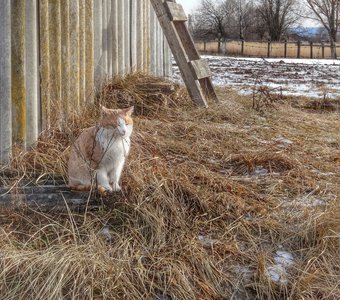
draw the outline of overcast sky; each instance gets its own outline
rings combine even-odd
[[[194,9],[199,5],[200,1],[201,0],[178,0],[175,2],[179,3],[183,6],[186,13],[187,14],[191,13],[193,9]]]
[[[187,15],[192,13],[193,10],[198,7],[201,2],[201,0],[177,0],[176,2],[181,4],[183,7]],[[305,27],[312,26],[317,26],[320,24],[317,22],[312,20],[306,19],[302,19],[300,22],[302,26],[307,26]]]

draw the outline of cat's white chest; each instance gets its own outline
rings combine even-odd
[[[96,135],[96,139],[100,146],[102,155],[100,166],[104,166],[107,170],[114,169],[116,165],[124,162],[129,152],[130,148],[130,137],[122,137],[115,133],[114,129],[100,128]]]

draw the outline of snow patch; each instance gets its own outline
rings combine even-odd
[[[274,260],[275,264],[269,266],[266,270],[266,275],[274,282],[278,284],[285,285],[288,283],[288,274],[287,269],[292,266],[294,265],[294,258],[292,254],[286,251],[277,251],[275,257],[274,255]]]
[[[202,235],[198,235],[197,240],[201,243],[203,247],[211,247],[219,243],[219,241],[215,239],[210,239],[212,238]]]
[[[325,96],[330,99],[335,99],[340,97],[340,76],[338,75],[340,71],[340,60],[322,59],[273,59],[217,56],[204,56],[202,57],[208,59],[212,73],[212,79],[214,84],[218,86],[227,86],[236,90],[241,94],[251,95],[258,86],[263,86],[268,87],[272,93],[276,94],[298,96],[303,96],[323,99]],[[178,68],[174,63],[174,79],[179,82],[183,82],[182,81]]]

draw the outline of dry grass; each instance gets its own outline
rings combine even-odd
[[[244,51],[243,55],[253,57],[267,57],[268,53],[268,42],[250,42],[246,41],[244,44]],[[226,45],[226,51],[227,55],[233,55],[238,56],[242,55],[242,45],[241,41],[228,41]],[[277,57],[284,57],[285,49],[285,42],[272,42],[270,48],[270,57],[274,58]],[[208,43],[207,41],[204,49],[204,42],[196,42],[195,44],[198,49],[203,53],[205,52],[210,53],[218,53],[218,41],[212,41]],[[287,54],[286,54],[288,58],[298,58],[298,47],[297,42],[288,42],[287,45]],[[311,58],[311,48],[310,44],[301,44],[300,53],[300,58]],[[313,59],[322,59],[322,44],[313,44]],[[328,59],[332,58],[330,48],[330,44],[324,44],[324,58]],[[223,52],[224,43],[221,43],[221,52]]]
[[[83,213],[48,214],[37,211],[2,208],[1,212],[0,251],[0,299],[338,299],[340,276],[339,254],[340,210],[338,198],[340,194],[339,156],[340,144],[340,123],[338,113],[312,114],[284,103],[278,103],[275,110],[260,114],[252,110],[252,97],[241,97],[225,88],[218,91],[221,102],[206,109],[195,109],[182,89],[155,78],[136,75],[108,82],[103,88],[99,101],[110,107],[136,105],[136,113],[132,150],[123,175],[123,194],[107,199],[111,204],[102,206],[99,211]],[[16,150],[11,166],[1,171],[15,175],[10,178],[1,177],[4,183],[11,184],[39,177],[40,182],[53,177],[66,178],[66,164],[70,143],[82,128],[95,123],[97,112],[95,106],[85,109],[81,114],[72,116],[65,130],[53,128],[42,136],[36,148],[27,153]],[[288,282],[284,284],[274,283],[266,274],[277,250],[286,250],[294,255],[294,264],[287,269]]]

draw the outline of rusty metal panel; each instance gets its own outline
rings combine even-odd
[[[40,0],[39,8],[40,20],[40,26],[39,30],[40,36],[40,44],[39,42],[40,50],[40,103],[41,107],[40,108],[41,112],[42,130],[50,128],[50,95],[49,76],[50,72],[49,61],[49,23],[48,4],[48,0]]]
[[[53,122],[59,121],[61,116],[62,110],[61,99],[61,29],[60,6],[60,1],[54,0],[50,0],[48,3],[49,25],[49,63],[50,69],[49,78],[51,106],[50,116]]]
[[[11,0],[11,28],[12,26],[11,35],[11,64],[12,76],[11,80],[12,104],[12,132],[13,140],[24,147],[26,146],[26,87],[25,74],[26,76],[25,67],[25,1],[19,0]]]
[[[79,30],[80,23],[79,14],[79,0],[70,0],[70,9],[69,13],[70,19],[69,17],[70,23],[69,22],[70,30],[69,29],[70,36],[70,101],[70,105],[72,110],[76,111],[79,109],[80,101],[80,89],[79,91],[80,85],[79,81],[80,75],[80,53]]]
[[[70,112],[70,106],[69,108],[70,98],[70,80],[71,76],[70,72],[70,35],[69,30],[70,26],[69,17],[70,6],[69,0],[63,0],[62,3],[63,12],[61,15],[61,42],[62,40],[61,47],[61,81],[62,85],[61,90],[62,114],[64,121],[66,121]]]

